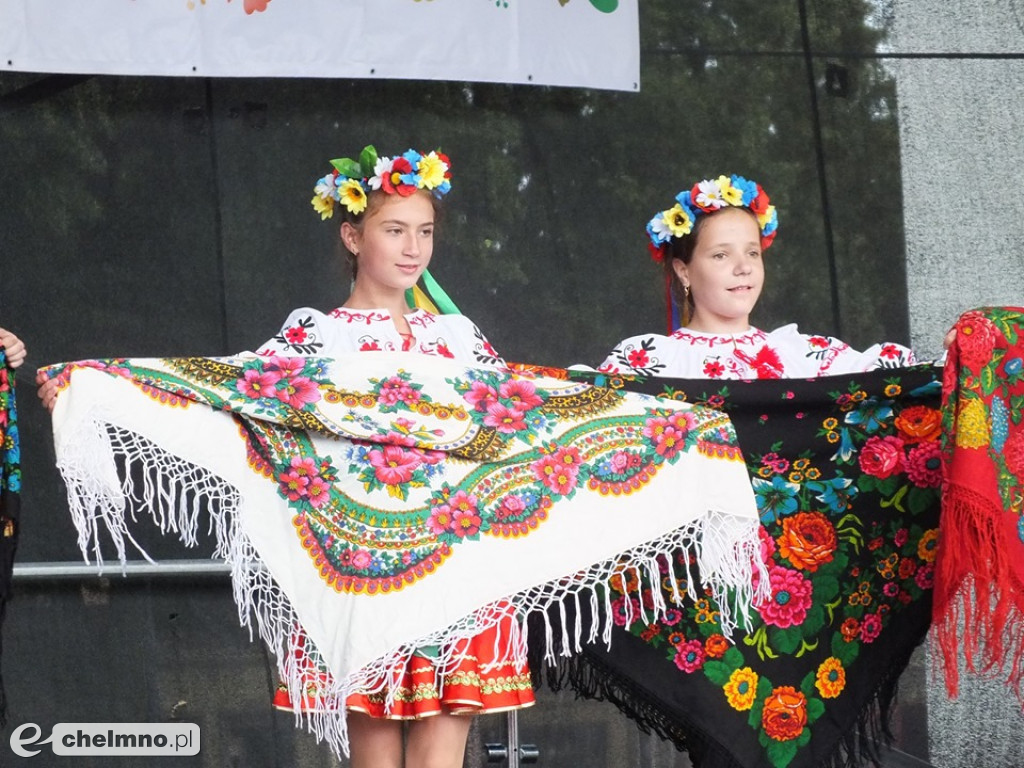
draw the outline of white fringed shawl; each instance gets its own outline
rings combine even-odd
[[[84,557],[101,562],[101,540],[110,537],[123,561],[138,509],[147,512],[158,526],[193,545],[204,514],[218,544],[216,554],[230,562],[240,620],[268,643],[296,702],[303,691],[290,646],[297,622],[316,645],[334,678],[308,725],[338,752],[348,751],[343,702],[350,693],[389,690],[418,646],[439,646],[438,675],[458,662],[453,642],[512,616],[513,636],[499,639],[498,659],[525,661],[527,616],[585,600],[595,621],[556,643],[549,627],[546,647],[569,652],[583,641],[609,640],[615,610],[661,613],[666,605],[612,604],[604,586],[611,575],[631,569],[649,579],[663,579],[662,558],[686,558],[696,566],[689,584],[672,585],[679,595],[708,587],[717,599],[727,629],[750,607],[758,541],[756,505],[730,421],[717,411],[562,380],[467,367],[441,358],[399,353],[364,353],[334,359],[237,357],[82,361],[48,369],[63,387],[53,415],[56,453]]]

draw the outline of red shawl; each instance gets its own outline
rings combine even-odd
[[[950,697],[958,693],[960,651],[969,671],[1006,677],[1007,683],[1024,703],[1024,422],[1024,308],[982,308],[966,313],[958,320],[944,373],[943,408],[945,479],[942,504],[941,542],[936,559],[933,620]]]

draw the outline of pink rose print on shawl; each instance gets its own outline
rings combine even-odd
[[[471,385],[468,391],[464,394],[464,398],[474,409],[482,412],[486,412],[490,406],[497,402],[497,391],[489,385],[481,381],[475,381]]]
[[[275,396],[282,402],[296,409],[302,409],[307,405],[320,401],[320,395],[318,386],[308,378],[300,377],[290,377],[278,381]]]
[[[484,425],[491,427],[502,433],[509,434],[524,430],[526,426],[523,412],[514,408],[509,408],[500,403],[495,403],[488,407],[486,415],[483,420]]]
[[[862,448],[859,458],[859,463],[862,471],[881,480],[902,472],[904,464],[903,442],[899,437],[888,435],[883,437],[874,436],[868,439]]]
[[[674,662],[677,668],[686,673],[691,673],[698,670],[702,667],[705,660],[705,652],[703,643],[699,640],[691,640],[679,646]]]
[[[695,423],[693,415],[687,412],[677,412],[667,417],[653,417],[647,420],[641,434],[655,446],[656,453],[667,459],[673,459],[685,446],[686,438],[690,430]]]
[[[535,476],[550,489],[556,493],[565,496],[571,495],[577,485],[579,470],[581,461],[578,449],[573,447],[561,447],[553,454],[546,456],[535,462],[532,466]]]
[[[512,407],[523,412],[527,411],[543,404],[543,399],[536,394],[536,387],[532,382],[520,380],[510,380],[501,384],[497,395],[503,400],[510,401]]]
[[[759,613],[766,624],[786,628],[803,623],[812,604],[812,582],[797,571],[772,564],[769,568],[769,580],[771,591],[771,597],[756,606]]]
[[[435,507],[428,520],[428,526],[434,535],[453,534],[459,538],[473,536],[480,531],[483,521],[479,510],[476,496],[459,490],[450,498],[446,504],[441,504]]]
[[[371,450],[367,456],[377,480],[386,485],[401,485],[410,481],[415,471],[421,464],[420,456],[397,445],[388,445],[378,450]]]
[[[394,405],[399,402],[401,402],[409,406],[413,405],[419,401],[421,394],[404,379],[396,376],[383,381],[380,385],[380,392],[379,394],[380,402],[386,405]]]
[[[937,440],[920,444],[912,449],[906,459],[907,475],[914,484],[919,487],[939,487],[942,480],[942,465],[941,450]]]
[[[318,385],[304,374],[306,367],[305,358],[274,356],[264,365],[264,375],[268,377],[279,377],[273,383],[273,392],[264,392],[263,397],[273,396],[290,407],[302,410],[305,406],[318,402],[321,398]],[[247,378],[250,371],[246,371],[245,375]]]
[[[289,467],[278,476],[279,492],[291,501],[306,501],[315,508],[322,506],[330,497],[331,486],[337,475],[327,459],[318,463],[313,457],[292,457]]]
[[[251,399],[257,399],[266,397],[271,398],[277,396],[276,384],[282,379],[279,373],[254,369],[247,369],[237,383],[239,392]]]

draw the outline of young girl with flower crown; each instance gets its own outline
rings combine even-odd
[[[442,153],[409,150],[397,157],[380,157],[370,145],[355,159],[332,160],[333,170],[317,182],[312,205],[323,219],[331,218],[337,208],[341,213],[340,237],[353,265],[353,285],[346,303],[326,314],[310,307],[293,310],[277,335],[256,350],[259,356],[339,356],[355,352],[406,351],[451,358],[476,367],[505,365],[478,328],[461,314],[440,314],[414,307],[409,297],[421,276],[439,304],[453,306],[426,271],[433,254],[437,207],[450,188],[450,159]],[[535,702],[528,668],[496,659],[500,636],[508,636],[507,627],[501,624],[460,643],[458,666],[439,675],[432,661],[441,649],[419,648],[401,679],[384,691],[350,696],[346,702],[351,768],[462,768],[471,715],[522,708]],[[304,695],[294,702],[283,682],[274,695],[277,708],[309,712],[330,707],[319,695],[330,688],[330,675],[304,631],[296,625],[290,642],[295,654],[289,661],[303,679]],[[51,411],[58,393],[55,381],[40,374],[39,397]]]
[[[765,277],[764,253],[772,243],[777,231],[777,211],[760,185],[737,175],[702,181],[678,194],[674,206],[657,214],[648,224],[649,248],[655,260],[662,263],[674,302],[681,307],[682,325],[669,336],[647,333],[620,341],[599,368],[605,372],[688,378],[735,379],[804,378],[914,364],[912,350],[893,343],[876,344],[861,353],[830,336],[801,334],[793,323],[769,332],[750,326],[749,318],[760,295]]]
[[[292,312],[277,335],[256,352],[261,355],[313,355],[331,357],[359,351],[408,351],[456,359],[474,366],[501,366],[505,364],[477,327],[461,314],[437,314],[411,305],[407,297],[422,276],[440,303],[450,303],[426,272],[433,254],[437,204],[450,190],[450,161],[443,153],[409,150],[397,158],[378,157],[372,145],[364,149],[358,160],[332,160],[333,171],[317,182],[312,204],[325,220],[341,209],[340,237],[352,264],[354,279],[350,296],[342,306],[326,314],[306,307]],[[445,673],[439,686],[431,659],[436,649],[424,648],[414,656],[389,709],[385,704],[387,692],[353,695],[347,700],[350,753],[352,768],[461,768],[470,722],[468,715],[526,707],[535,702],[528,670],[511,664],[493,665],[498,626],[469,640],[469,651],[458,668]],[[318,677],[328,674],[318,663],[307,639],[299,638],[313,697]],[[274,706],[291,710],[295,706],[283,684],[275,695]],[[299,709],[312,709],[317,703],[309,699],[299,702]],[[403,762],[403,720],[408,723]]]

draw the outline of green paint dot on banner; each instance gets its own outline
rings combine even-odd
[[[615,12],[618,6],[618,0],[590,0],[591,4],[600,11],[607,13]]]

